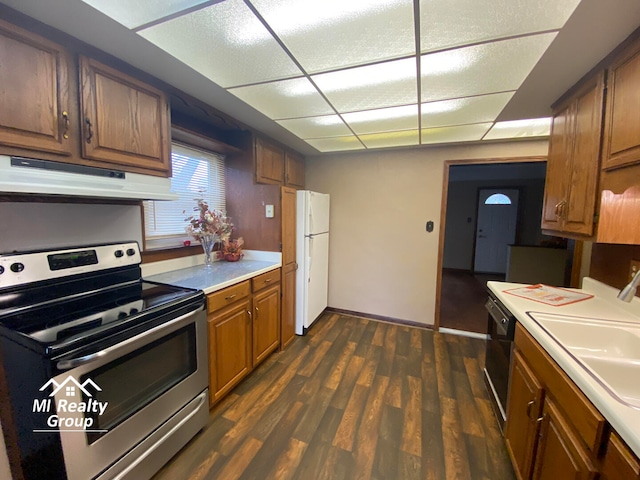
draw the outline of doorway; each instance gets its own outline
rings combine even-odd
[[[478,195],[477,220],[474,255],[474,273],[493,273],[506,274],[508,245],[515,244],[518,212],[519,189],[503,189],[481,188]]]

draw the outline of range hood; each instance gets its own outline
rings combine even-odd
[[[138,174],[116,170],[98,168],[20,157],[12,157],[0,155],[0,193],[13,193],[70,196],[142,200],[175,200],[179,197],[170,191],[171,186],[169,178]]]

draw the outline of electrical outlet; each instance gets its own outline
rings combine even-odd
[[[630,264],[629,275],[629,281],[631,281],[634,277],[636,273],[640,270],[640,260],[631,260]]]

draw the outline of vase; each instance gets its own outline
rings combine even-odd
[[[244,254],[239,252],[235,252],[233,253],[226,253],[224,257],[227,262],[235,262],[240,260],[244,255]]]
[[[198,237],[201,244],[203,248],[205,257],[204,262],[205,267],[212,267],[214,260],[213,249],[215,244],[219,241],[219,237],[214,234],[203,234]]]

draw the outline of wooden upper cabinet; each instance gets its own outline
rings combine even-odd
[[[284,150],[278,146],[268,142],[260,138],[256,138],[255,145],[255,171],[257,183],[276,184],[280,185],[284,183],[284,165],[285,159]]]
[[[285,152],[285,185],[288,186],[299,189],[304,189],[305,183],[305,167],[304,158],[299,155],[289,151]]]
[[[640,39],[620,52],[608,69],[608,81],[607,104],[603,144],[603,169],[610,169],[640,162],[640,118],[637,114],[640,110]]]
[[[598,191],[604,86],[604,71],[584,83],[554,116],[549,151],[547,176],[543,211],[542,228],[561,234],[575,235],[579,237],[592,236],[594,232],[594,217],[596,210]]]
[[[8,146],[67,155],[71,153],[71,142],[69,133],[72,122],[77,122],[76,112],[71,112],[69,101],[69,69],[68,53],[60,46],[44,38],[0,20],[0,106],[0,144]]]
[[[170,176],[170,141],[168,103],[165,94],[160,90],[92,59],[80,56],[80,87],[82,136],[81,141],[83,157],[111,164],[138,167],[154,175]]]

